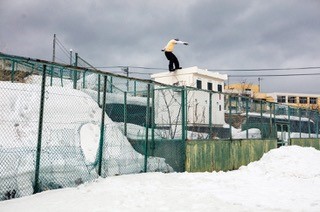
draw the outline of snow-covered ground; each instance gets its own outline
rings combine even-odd
[[[64,211],[68,212],[73,211],[152,211],[235,211],[320,211],[320,151],[314,149],[295,146],[288,146],[272,150],[264,155],[259,161],[254,162],[235,171],[206,173],[151,173],[100,178],[94,182],[81,185],[75,188],[70,188],[47,191],[26,197],[0,202],[0,211],[36,211]]]

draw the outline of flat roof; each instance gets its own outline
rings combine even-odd
[[[206,69],[200,69],[196,66],[187,68],[181,69],[179,69],[173,72],[164,72],[153,74],[152,73],[151,78],[155,79],[158,78],[174,76],[181,75],[189,75],[196,74],[201,75],[207,78],[212,78],[222,80],[224,81],[228,79],[228,78],[227,74],[221,74],[217,72],[213,72],[209,71]]]

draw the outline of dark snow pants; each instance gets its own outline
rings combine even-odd
[[[169,71],[175,71],[175,70],[180,68],[178,59],[177,58],[172,52],[165,52],[165,55],[166,57],[169,61]]]

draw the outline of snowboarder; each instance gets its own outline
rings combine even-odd
[[[188,45],[188,43],[183,41],[181,41],[177,38],[169,41],[167,45],[161,50],[165,52],[166,59],[167,58],[169,61],[169,71],[172,72],[178,69],[181,69],[180,65],[179,67],[179,62],[177,58],[173,53],[174,46],[179,43],[180,44]],[[174,64],[174,68],[173,66]]]

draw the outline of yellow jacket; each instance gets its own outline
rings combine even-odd
[[[186,42],[181,41],[173,39],[171,40],[170,40],[164,48],[163,50],[167,52],[173,52],[174,46],[178,43],[188,45],[188,43]]]

